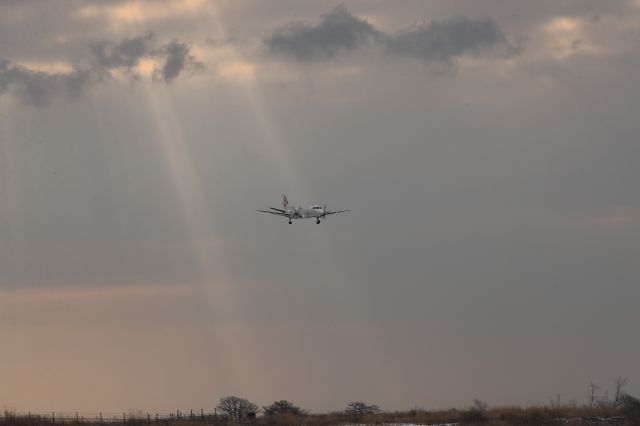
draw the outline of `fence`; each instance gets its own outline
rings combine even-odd
[[[109,412],[90,413],[82,412],[20,412],[6,411],[0,414],[0,423],[14,422],[17,423],[40,423],[59,424],[82,423],[135,423],[139,424],[148,423],[166,423],[178,421],[181,422],[194,422],[212,424],[223,424],[228,422],[228,417],[212,412],[205,413],[204,408],[198,411],[190,410],[186,412],[179,410],[169,413],[133,412],[125,412],[121,413]],[[246,423],[251,424],[251,419],[247,419]]]

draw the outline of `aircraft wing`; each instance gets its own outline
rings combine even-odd
[[[348,212],[351,210],[342,210],[338,211],[333,211],[325,212],[324,214],[325,216],[328,215],[340,213],[344,212]]]
[[[262,212],[288,217],[290,217],[290,215],[284,211],[272,211],[262,210],[258,210],[256,211]]]

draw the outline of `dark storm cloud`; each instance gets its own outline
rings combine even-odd
[[[421,25],[398,33],[386,38],[386,47],[389,52],[394,54],[419,58],[427,62],[449,63],[455,58],[467,54],[479,55],[485,52],[492,50],[508,55],[517,54],[517,49],[508,41],[499,26],[492,19],[480,19],[474,20],[464,16],[460,16],[441,21],[433,21],[426,25]]]
[[[79,95],[88,84],[95,80],[95,74],[88,70],[75,69],[67,73],[50,73],[30,70],[24,67],[16,65],[5,59],[0,59],[0,95],[1,95],[11,90],[28,104],[39,106],[43,106],[47,104],[51,96],[58,95],[63,95],[69,97],[75,97]]]
[[[506,55],[517,54],[517,49],[508,41],[499,26],[492,19],[473,19],[463,16],[456,17],[440,21],[432,21],[427,25],[420,25],[389,36],[362,19],[355,17],[343,6],[339,6],[324,16],[318,25],[312,26],[301,23],[294,23],[275,30],[272,36],[264,41],[272,53],[293,57],[301,61],[327,60],[334,58],[340,51],[352,51],[369,41],[373,41],[383,46],[388,53],[398,55],[418,58],[428,62],[448,64],[457,57],[467,54],[477,55],[490,51],[497,51]]]
[[[67,72],[56,72],[36,71],[12,62],[6,59],[0,58],[0,95],[11,91],[27,104],[38,106],[46,105],[51,97],[59,95],[71,98],[79,96],[87,87],[109,78],[111,70],[121,70],[133,78],[138,77],[135,68],[142,59],[153,59],[162,63],[155,72],[157,79],[168,83],[173,81],[186,70],[204,70],[204,65],[196,60],[190,53],[190,46],[176,39],[166,44],[157,46],[154,35],[150,33],[143,36],[125,39],[119,43],[101,41],[91,46],[91,60],[89,65],[74,65],[73,69]]]
[[[98,66],[108,69],[119,68],[123,68],[130,69],[136,66],[142,58],[156,55],[153,47],[154,41],[154,35],[150,33],[146,35],[133,38],[127,38],[118,44],[107,41],[102,41],[93,45],[91,48]]]
[[[170,82],[177,78],[184,70],[193,70],[204,69],[204,65],[196,60],[194,56],[190,54],[190,48],[187,44],[177,39],[158,47],[153,32],[149,34],[133,38],[128,38],[117,44],[105,41],[94,44],[91,49],[95,57],[96,66],[102,70],[120,69],[130,73],[137,66],[142,59],[150,58],[159,60],[164,64],[156,70],[155,74],[160,81]]]
[[[377,38],[382,34],[369,23],[352,15],[344,6],[338,6],[329,13],[323,16],[322,22],[315,26],[309,26],[302,23],[293,23],[276,30],[266,43],[270,50],[275,53],[292,56],[302,61],[324,60],[333,58],[341,51],[353,50],[368,40]]]
[[[185,70],[204,69],[204,65],[196,60],[193,55],[190,54],[190,49],[188,45],[175,39],[163,47],[163,52],[165,56],[165,61],[160,73],[162,79],[166,82],[171,82],[181,74]]]

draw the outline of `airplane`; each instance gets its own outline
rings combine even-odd
[[[327,210],[327,207],[324,203],[323,205],[317,204],[305,207],[301,206],[298,207],[290,206],[285,194],[282,194],[282,209],[270,207],[271,211],[267,210],[259,210],[257,211],[287,217],[289,220],[288,224],[292,224],[292,219],[301,219],[316,218],[316,224],[320,224],[320,219],[329,215],[351,211],[349,210],[345,210],[333,211]]]

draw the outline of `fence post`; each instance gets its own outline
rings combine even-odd
[[[155,421],[158,422],[158,415],[156,412],[155,417]]]
[[[79,421],[78,412],[75,412],[76,422],[77,423]]]
[[[150,421],[150,415],[151,414],[147,413],[147,422],[149,425]]]
[[[201,420],[204,420],[204,415],[202,407],[201,409],[201,416],[200,414]]]
[[[123,422],[126,422],[126,413],[123,413]]]
[[[52,423],[56,424],[55,423],[55,414],[56,413],[52,412]]]
[[[101,425],[103,421],[102,417],[102,413],[100,411],[99,415],[100,423]]]

